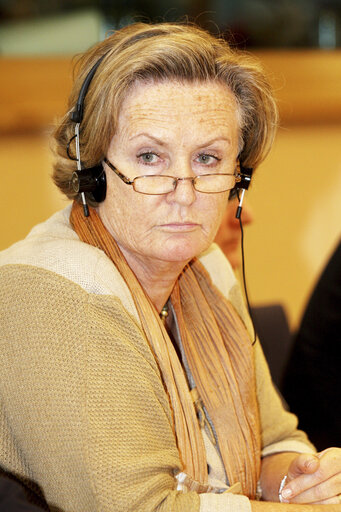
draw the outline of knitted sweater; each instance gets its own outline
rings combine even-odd
[[[34,482],[41,488],[52,510],[75,512],[184,511],[189,512],[250,510],[249,500],[244,496],[186,493],[176,492],[174,475],[182,469],[173,429],[172,412],[157,364],[143,333],[131,294],[115,267],[102,251],[81,242],[69,224],[70,206],[32,230],[28,237],[0,254],[0,342],[1,346],[0,375],[0,466],[24,479]],[[283,409],[273,386],[259,343],[255,343],[255,356],[257,391],[261,422],[263,455],[284,451],[311,451],[311,446],[302,432],[296,430],[297,418]],[[248,324],[237,282],[227,260],[214,244],[201,258],[214,283],[232,302],[244,321]],[[210,453],[212,447],[207,445],[208,461]]]

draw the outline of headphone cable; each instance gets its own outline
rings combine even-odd
[[[249,314],[251,320],[254,333],[254,338],[252,343],[252,347],[256,342],[257,338],[257,332],[255,326],[253,315],[251,309],[247,290],[245,274],[245,267],[244,246],[244,233],[242,223],[241,214],[238,218],[241,232],[241,245],[242,267],[242,275],[244,292],[248,310]],[[239,198],[239,193],[237,192],[238,200]]]

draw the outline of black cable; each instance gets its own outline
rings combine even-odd
[[[241,232],[241,245],[242,267],[242,271],[243,285],[245,297],[249,314],[252,323],[254,334],[254,338],[252,343],[252,347],[256,342],[257,338],[257,334],[253,317],[249,301],[247,289],[246,285],[245,270],[244,244],[244,235],[242,223],[241,214],[238,218]],[[239,194],[237,191],[238,201],[239,199]]]

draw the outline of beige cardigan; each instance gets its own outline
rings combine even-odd
[[[0,254],[0,341],[1,345],[0,374],[0,466],[39,485],[51,507],[68,512],[191,511],[250,510],[247,498],[239,496],[180,493],[175,490],[174,474],[182,469],[174,435],[171,411],[156,362],[144,337],[130,292],[110,260],[100,250],[82,243],[69,225],[69,207],[32,230],[28,237]],[[262,436],[263,455],[283,451],[312,451],[311,446],[302,432],[296,430],[296,417],[284,411],[273,387],[260,346],[255,344],[255,358]],[[201,260],[222,292],[231,300],[243,318],[248,323],[237,283],[228,263],[217,246],[212,246]]]

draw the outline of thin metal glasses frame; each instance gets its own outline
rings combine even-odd
[[[144,175],[135,177],[133,180],[129,180],[125,175],[123,175],[105,156],[104,161],[109,167],[125,184],[129,185],[133,185],[134,190],[139,193],[147,195],[164,195],[173,191],[175,191],[179,181],[191,180],[194,189],[202,193],[220,193],[228,191],[234,188],[235,184],[229,188],[223,190],[215,191],[204,191],[196,189],[196,182],[200,180],[200,178],[207,176],[235,176],[235,183],[238,183],[241,179],[240,174],[223,173],[219,174],[213,173],[191,177],[177,177],[166,175],[161,175],[164,177],[171,178],[173,181],[173,190],[169,190],[168,192],[161,192],[155,193],[151,192],[143,192],[135,188],[135,181],[141,178],[145,178],[156,177],[151,175]]]

